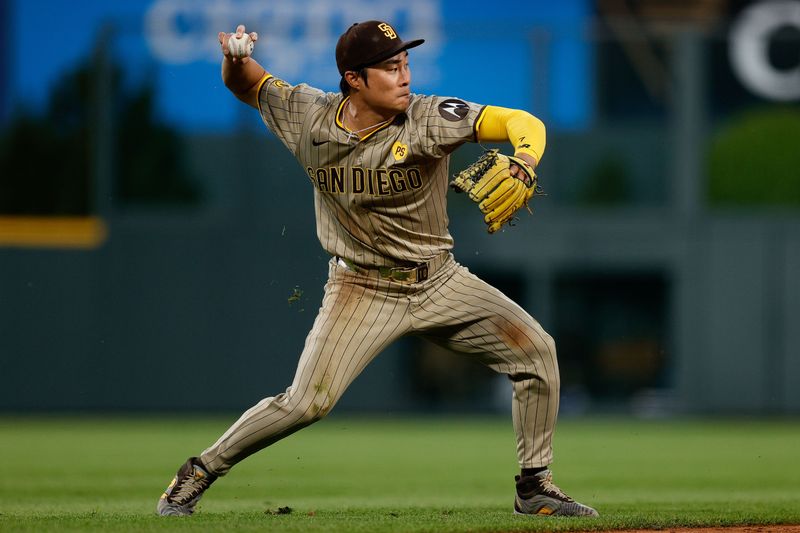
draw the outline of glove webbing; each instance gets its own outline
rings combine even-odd
[[[485,151],[474,164],[467,169],[465,169],[463,178],[468,182],[470,187],[474,186],[477,177],[479,180],[496,162],[499,151],[498,149],[491,149]],[[457,187],[456,190],[461,191]]]

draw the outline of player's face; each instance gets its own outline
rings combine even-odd
[[[411,74],[408,59],[408,52],[404,51],[378,64],[368,67],[368,86],[362,86],[361,93],[365,102],[376,110],[398,113],[405,111],[410,103],[410,88]]]

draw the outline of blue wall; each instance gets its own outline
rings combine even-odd
[[[474,0],[343,1],[339,0],[203,0],[192,2],[180,0],[128,0],[121,2],[42,0],[35,2],[12,0],[12,42],[21,42],[34,29],[37,37],[25,46],[14,46],[12,91],[14,102],[35,107],[45,104],[49,91],[58,85],[59,77],[90,54],[101,27],[109,23],[113,29],[113,53],[124,64],[127,83],[153,82],[157,88],[159,111],[163,120],[190,130],[229,130],[240,123],[238,106],[219,81],[219,52],[215,34],[222,29],[232,31],[240,21],[262,36],[254,56],[275,74],[293,83],[306,82],[330,91],[339,90],[333,52],[338,35],[353,21],[375,18],[391,20],[404,38],[426,38],[426,43],[412,52],[413,85],[416,92],[453,95],[480,103],[524,108],[545,119],[551,128],[584,128],[592,118],[593,64],[590,46],[583,36],[591,10],[588,0],[505,2],[498,10]]]

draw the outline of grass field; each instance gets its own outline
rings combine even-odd
[[[511,512],[515,472],[514,437],[509,420],[502,418],[358,419],[333,416],[244,461],[210,489],[193,518],[162,518],[154,516],[155,501],[181,462],[215,440],[234,418],[80,418],[72,417],[0,418],[0,531],[129,531],[174,530],[223,531],[562,531],[751,524],[800,524],[800,423],[794,421],[725,420],[655,421],[564,419],[559,425],[556,437],[555,481],[572,496],[599,509],[600,519],[567,519],[514,516]],[[275,514],[281,507],[291,507],[291,514]]]

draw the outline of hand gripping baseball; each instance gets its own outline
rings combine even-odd
[[[234,33],[219,32],[218,37],[223,54],[227,57],[234,63],[246,63],[254,50],[254,46],[258,36],[256,32],[246,33],[244,25],[239,25]]]
[[[537,177],[533,169],[527,162],[520,158],[500,154],[497,149],[487,151],[474,163],[454,176],[450,184],[453,189],[459,192],[466,192],[472,200],[476,202],[484,215],[484,220],[488,227],[488,232],[493,233],[500,229],[502,225],[512,220],[516,212],[528,203],[531,197],[540,192],[537,183]]]

